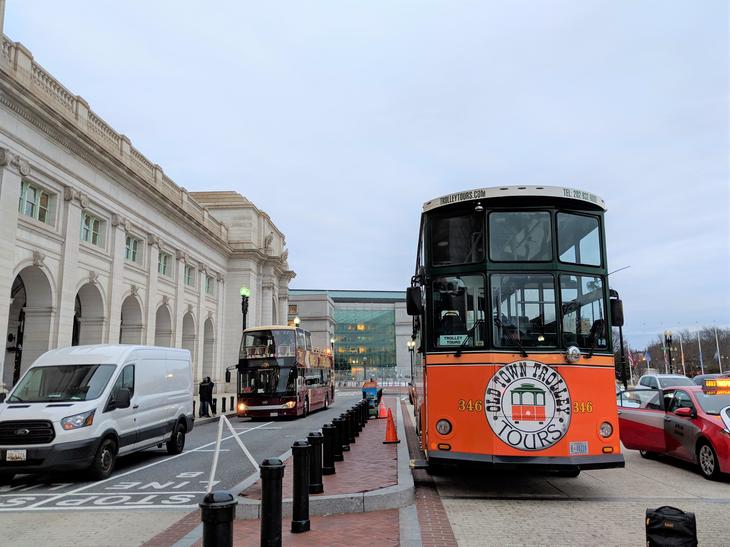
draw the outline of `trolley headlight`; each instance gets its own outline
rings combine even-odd
[[[63,418],[61,421],[61,425],[64,430],[71,430],[93,425],[93,420],[95,412],[95,408],[94,410]]]
[[[247,408],[246,404],[242,403],[239,403],[237,408],[238,410],[238,412],[244,412],[248,409]]]
[[[440,419],[436,424],[436,428],[437,432],[441,435],[448,435],[452,430],[452,424],[448,420],[444,419]]]
[[[613,432],[613,426],[608,422],[603,422],[600,427],[600,435],[605,438],[607,438],[611,436]]]
[[[296,402],[294,401],[289,401],[282,405],[282,408],[291,409],[295,407],[296,406]]]

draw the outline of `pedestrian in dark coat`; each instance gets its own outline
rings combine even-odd
[[[210,378],[206,377],[199,385],[199,392],[200,406],[199,417],[210,417],[209,411],[209,407],[212,396],[212,388],[210,388]]]

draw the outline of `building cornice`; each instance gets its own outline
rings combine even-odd
[[[191,228],[205,237],[226,254],[231,253],[227,242],[227,227],[212,216],[185,191],[167,177],[159,166],[151,162],[132,146],[129,139],[113,130],[107,123],[92,111],[82,97],[74,95],[34,61],[32,54],[22,45],[3,36],[0,55],[0,103],[44,133],[71,152],[97,168],[101,167],[107,173],[117,175],[114,180],[132,191],[150,198],[150,202],[174,215],[188,220]]]

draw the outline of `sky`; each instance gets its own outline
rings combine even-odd
[[[624,301],[626,340],[638,349],[665,330],[730,324],[729,8],[726,0],[491,1],[309,0],[254,1],[130,0],[6,0],[5,34],[26,46],[40,63],[172,178],[189,191],[237,190],[266,212],[287,237],[294,288],[403,290],[413,275],[421,204],[435,197],[472,188],[521,184],[568,186],[592,191],[605,199],[609,271],[625,268],[609,279]]]

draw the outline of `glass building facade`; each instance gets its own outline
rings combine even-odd
[[[407,347],[412,331],[412,321],[406,312],[405,291],[329,290],[289,289],[289,321],[299,318],[302,327],[310,331],[315,345],[319,347],[331,347],[335,357],[335,365],[340,379],[361,381],[367,376],[381,379],[410,377],[410,357]]]
[[[362,370],[362,376],[366,376],[368,367],[396,367],[396,347],[395,310],[358,309],[336,308],[334,313],[335,321],[335,367],[340,370],[351,369],[356,376]]]

